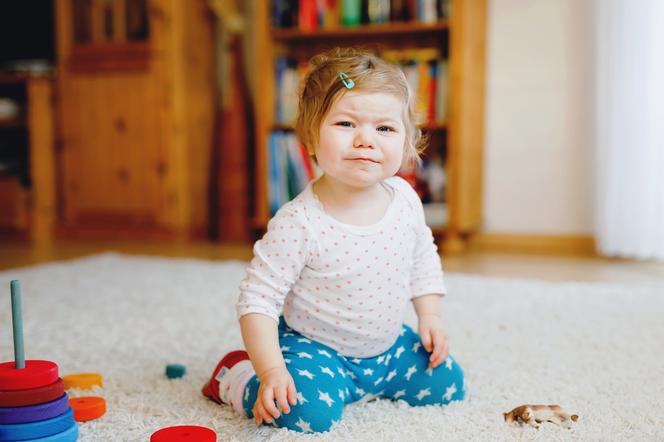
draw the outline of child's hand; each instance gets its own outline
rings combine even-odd
[[[259,376],[260,382],[259,388],[253,410],[254,418],[259,425],[264,421],[270,423],[281,415],[275,403],[275,399],[282,412],[287,414],[290,413],[289,402],[292,406],[297,404],[297,393],[293,378],[285,367],[276,367],[265,371]]]
[[[419,333],[421,337],[424,348],[431,353],[429,365],[432,368],[436,368],[447,358],[449,345],[447,332],[443,326],[441,316],[434,314],[424,314],[419,316]]]

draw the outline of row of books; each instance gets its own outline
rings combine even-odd
[[[400,66],[404,72],[409,83],[416,96],[417,101],[416,108],[417,114],[421,117],[424,124],[444,123],[447,117],[448,97],[448,81],[449,75],[448,60],[441,57],[439,51],[434,48],[426,48],[422,49],[388,50],[381,53],[381,57]]]
[[[433,23],[444,17],[448,17],[451,12],[451,0],[272,0],[272,23],[274,28],[297,28],[303,31],[308,32],[321,28],[326,29],[342,26],[351,27],[363,24],[378,24],[394,22],[412,21],[426,23]]]
[[[304,147],[298,140],[293,132],[277,130],[271,133],[268,140],[269,174],[269,205],[272,216],[276,213],[278,209],[296,196],[306,187],[308,182],[320,175],[321,172]],[[447,221],[447,213],[445,199],[446,177],[442,158],[435,156],[423,161],[420,167],[411,171],[403,171],[398,174],[411,183],[424,203],[427,224],[433,227],[439,227],[445,225]]]
[[[309,68],[308,62],[298,62],[293,59],[281,56],[276,59],[275,68],[275,123],[282,125],[293,125],[297,114],[298,98],[298,94],[299,88]]]
[[[408,181],[415,190],[423,203],[442,203],[446,202],[446,198],[447,174],[445,170],[444,161],[440,156],[434,154],[430,157],[425,157],[418,166],[408,170],[402,168],[397,174]]]
[[[299,141],[293,132],[281,131],[274,131],[269,136],[268,142],[269,172],[269,204],[271,213],[275,214],[280,207],[292,199],[304,189],[309,181],[315,178],[320,173],[316,165],[304,147]]]
[[[445,122],[447,116],[449,68],[447,60],[440,57],[438,49],[412,49],[408,50],[392,50],[383,52],[381,56],[387,60],[397,64],[402,68],[409,83],[417,98],[416,110],[424,124],[440,124]],[[275,66],[275,122],[280,125],[292,125],[296,119],[298,95],[298,88],[308,69],[308,64],[284,57],[278,57]]]

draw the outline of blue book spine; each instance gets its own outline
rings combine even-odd
[[[275,121],[280,124],[283,124],[283,100],[281,95],[281,91],[283,87],[283,74],[286,69],[288,69],[288,60],[284,57],[278,57],[275,64]]]
[[[278,163],[278,142],[279,132],[274,132],[270,134],[268,141],[269,172],[269,182],[268,191],[271,214],[274,215],[279,207],[279,202]]]

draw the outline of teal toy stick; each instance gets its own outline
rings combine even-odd
[[[23,337],[23,329],[21,303],[21,295],[20,284],[18,280],[12,280],[10,284],[11,290],[12,319],[13,329],[14,352],[15,356],[15,369],[21,369],[25,368],[24,344]]]

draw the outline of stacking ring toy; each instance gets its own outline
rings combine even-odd
[[[74,424],[66,430],[62,432],[52,435],[43,438],[33,439],[29,442],[76,442],[78,439],[78,426],[75,422]]]
[[[64,384],[62,379],[58,379],[55,383],[36,388],[21,390],[0,390],[0,407],[17,407],[33,405],[51,401],[61,397],[64,393]]]
[[[22,407],[16,407],[0,408],[0,424],[16,424],[25,423],[49,419],[62,414],[69,409],[69,403],[67,395],[63,394],[59,399],[41,404]]]
[[[17,368],[15,362],[8,362],[0,363],[0,390],[22,390],[36,388],[55,383],[58,379],[58,367],[54,362],[42,360],[25,360],[25,368]]]
[[[0,424],[0,441],[33,440],[58,434],[66,431],[76,424],[74,420],[72,409],[68,409],[65,413],[50,419],[27,423],[17,424]]]

